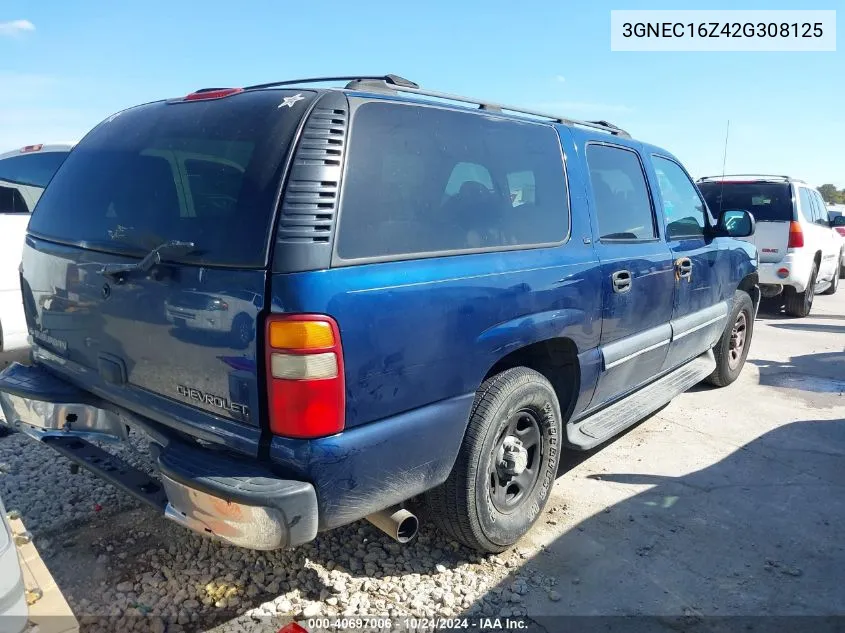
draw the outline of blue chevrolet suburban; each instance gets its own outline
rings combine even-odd
[[[535,522],[547,501],[563,450],[596,447],[703,380],[722,387],[737,379],[748,352],[759,298],[756,249],[740,239],[755,231],[750,213],[728,209],[715,218],[679,161],[663,149],[637,141],[612,123],[575,120],[426,90],[399,76],[284,81],[244,88],[209,89],[124,110],[102,122],[70,154],[41,198],[28,227],[20,271],[33,362],[9,366],[0,376],[0,399],[7,424],[42,442],[189,528],[247,548],[271,549],[307,543],[319,532],[366,518],[402,542],[416,534],[418,508],[452,538],[480,551],[499,552],[514,544]],[[109,442],[126,441],[131,433],[149,444],[155,476],[134,468],[108,451]]]

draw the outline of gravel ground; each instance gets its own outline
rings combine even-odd
[[[20,510],[44,558],[85,631],[137,630],[168,631],[197,630],[238,631],[260,623],[280,625],[292,618],[305,619],[323,616],[447,617],[464,614],[506,617],[528,615],[522,601],[529,591],[545,592],[554,601],[556,579],[537,572],[525,577],[517,573],[522,561],[537,552],[526,548],[486,558],[446,539],[427,526],[412,545],[401,546],[364,521],[319,536],[315,542],[290,551],[264,552],[242,550],[192,534],[85,471],[71,474],[69,461],[19,432],[0,440],[0,492],[8,507]],[[133,445],[116,448],[121,457],[137,466],[145,463],[140,438],[134,437]],[[549,510],[551,516],[562,511],[556,507]]]
[[[21,511],[26,521],[28,529],[34,533],[49,531],[74,522],[84,521],[107,508],[110,513],[121,512],[138,507],[139,503],[131,497],[83,469],[75,474],[71,474],[71,462],[48,447],[44,446],[21,433],[0,439],[0,494],[7,506]],[[148,462],[144,459],[147,449],[137,436],[131,436],[132,445],[100,445],[136,467],[152,472]]]

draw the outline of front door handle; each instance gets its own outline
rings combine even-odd
[[[691,282],[692,266],[692,262],[690,258],[687,257],[683,257],[676,260],[675,264],[676,274],[676,279],[686,279]]]
[[[613,273],[611,278],[613,290],[616,293],[625,293],[631,290],[632,284],[632,274],[627,270],[621,270]]]

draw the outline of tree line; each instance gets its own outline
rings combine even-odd
[[[839,190],[832,184],[824,184],[817,189],[827,204],[845,204],[845,188]]]

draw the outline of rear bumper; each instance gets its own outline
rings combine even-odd
[[[794,253],[788,253],[780,262],[772,263],[760,263],[758,270],[759,285],[771,285],[790,286],[798,292],[803,292],[807,286],[812,268],[813,260],[805,256],[798,256]],[[781,270],[788,271],[783,277],[777,273]]]
[[[135,418],[56,377],[39,367],[13,364],[0,374],[0,402],[7,425],[51,446],[67,457],[160,510],[168,518],[199,533],[216,537],[231,544],[252,549],[269,550],[299,545],[312,540],[317,534],[318,510],[315,488],[308,482],[280,478],[253,460],[243,459],[213,448],[203,448],[160,433],[154,434],[151,443],[157,458],[155,464],[160,484],[124,464],[116,466],[106,453],[85,440],[119,440],[127,437],[127,427],[138,423]],[[139,430],[149,433],[149,429],[142,425]]]

